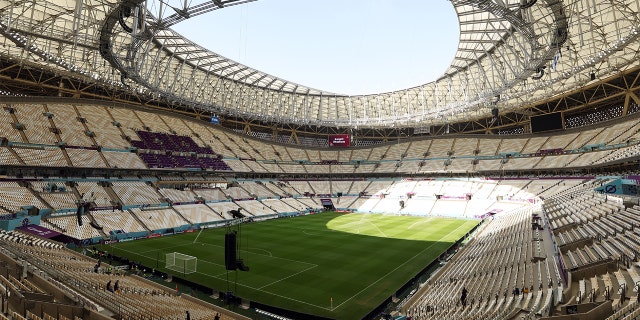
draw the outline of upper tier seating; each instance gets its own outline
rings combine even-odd
[[[140,157],[149,168],[189,168],[212,169],[218,171],[226,171],[231,169],[224,161],[216,157],[196,156],[192,156],[152,153],[141,153]]]
[[[132,181],[116,181],[112,183],[112,188],[121,200],[123,204],[127,205],[144,204],[155,204],[163,202],[160,196],[152,186],[148,185],[144,182]]]
[[[119,230],[123,232],[141,232],[147,230],[131,214],[130,212],[118,210],[100,210],[98,211],[91,211],[91,215],[106,234],[109,234],[115,231]]]
[[[172,168],[246,172],[319,174],[380,173],[400,172],[405,173],[494,171],[586,167],[637,156],[637,140],[640,135],[640,126],[634,115],[595,127],[563,132],[556,134],[473,137],[435,137],[420,139],[402,140],[365,149],[308,149],[274,144],[196,121],[125,108],[51,103],[47,104],[5,104],[0,119],[0,131],[10,142],[38,144],[37,149],[32,146],[14,145],[0,151],[0,161],[15,165],[24,163],[31,166],[136,168]],[[139,148],[140,156],[121,152],[130,148],[132,144]],[[605,146],[615,148],[603,150],[597,148]],[[77,149],[77,147],[90,147],[93,149]],[[505,158],[505,154],[512,154],[510,159]]]
[[[194,152],[200,154],[214,154],[211,149],[198,146],[191,137],[155,132],[137,131],[137,135],[140,137],[141,141],[132,140],[131,142],[133,146],[139,149],[145,149],[165,151],[186,152]]]
[[[169,228],[174,228],[179,227],[190,222],[184,220],[178,213],[171,208],[151,209],[147,209],[143,210],[138,208],[135,208],[130,211],[137,216],[139,220],[143,222],[146,227],[150,230],[157,230]]]

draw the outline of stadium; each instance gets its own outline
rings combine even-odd
[[[395,91],[358,95],[334,93],[285,80],[215,53],[173,30],[181,22],[237,6],[251,6],[255,0],[180,1],[176,0],[0,0],[0,319],[53,320],[156,319],[640,319],[640,125],[640,3],[636,0],[451,0],[460,28],[457,51],[443,75],[434,81]]]

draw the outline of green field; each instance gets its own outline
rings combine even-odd
[[[476,225],[479,221],[429,217],[391,216],[368,214],[323,213],[302,217],[279,219],[242,225],[239,240],[240,256],[251,269],[247,272],[237,272],[238,285],[235,294],[243,298],[300,312],[338,319],[359,319],[366,315]],[[172,236],[124,242],[103,247],[104,249],[151,267],[164,271],[165,253],[178,252],[198,257],[197,272],[185,276],[176,275],[221,291],[227,291],[227,274],[224,264],[224,239],[225,227]],[[236,276],[235,272],[229,272],[229,279],[234,280]]]

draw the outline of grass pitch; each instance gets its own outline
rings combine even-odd
[[[125,242],[102,247],[114,254],[204,285],[219,291],[230,289],[238,296],[254,301],[304,313],[339,319],[360,319],[392,294],[476,225],[478,221],[431,217],[391,216],[368,214],[321,213],[314,215],[246,224],[242,225],[238,241],[239,255],[250,268],[248,272],[237,272],[237,291],[233,282],[236,277],[234,272],[229,272],[230,288],[227,283],[227,272],[224,265],[224,238],[225,228],[211,229],[172,236]],[[165,253],[178,252],[197,257],[197,272],[183,276],[165,268]]]

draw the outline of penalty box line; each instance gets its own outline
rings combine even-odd
[[[152,250],[141,252],[134,252],[126,249],[120,248],[117,249],[123,251],[124,251],[132,254],[141,256],[147,258],[157,260],[156,257],[154,257],[146,255],[146,253],[152,252],[155,251],[159,251],[157,250]]]
[[[292,301],[328,311],[332,311],[333,309],[316,305],[305,301],[298,300],[289,296],[285,296],[275,293],[262,289],[263,287],[258,288],[241,283],[237,283],[237,285],[251,289],[271,295],[276,296],[280,298]],[[219,275],[212,275],[199,272],[195,272],[204,276],[226,281],[226,278],[222,278],[221,275],[226,275],[226,273]],[[305,271],[314,267],[306,269],[302,271]]]
[[[280,282],[287,279],[295,276],[317,267],[317,265],[315,265],[310,267],[295,273],[288,276],[275,281],[271,283],[265,285],[257,289],[260,290],[264,288]]]
[[[318,267],[318,265],[308,262],[279,257],[273,256],[271,252],[260,248],[252,248],[255,249],[261,250],[269,254],[263,254],[252,252],[245,250],[240,250],[252,254],[259,255],[275,259],[276,259],[308,265],[309,267],[294,273],[285,277],[263,286],[257,289],[261,289],[263,288],[282,281],[304,272],[312,269]],[[224,267],[224,265],[214,262],[203,259],[198,258],[198,261],[201,261],[210,264]],[[189,244],[185,244],[173,246],[168,248],[173,248],[186,246],[191,244],[190,242]],[[204,243],[201,244],[218,247],[222,248],[222,246]],[[153,250],[146,251],[142,253],[158,251],[157,248]],[[146,255],[140,254],[141,255],[148,258],[154,258]],[[128,250],[122,249],[123,250],[132,253],[136,253]],[[225,275],[226,273],[220,274]]]
[[[238,285],[261,292],[288,300],[307,305],[320,309],[330,311],[334,310],[329,308],[316,305],[308,302],[295,299],[291,297],[285,296],[265,290],[263,288],[291,277],[314,268],[318,265],[313,265],[313,266],[281,279],[268,284],[259,288],[254,287],[240,283]],[[195,272],[204,276],[226,281],[226,278],[220,277],[227,274],[225,273],[218,275],[212,275],[197,271]],[[129,250],[123,249],[119,249],[127,252],[137,254],[149,258],[153,258],[146,255],[143,255]],[[218,264],[205,260],[202,261],[213,264],[218,265]],[[284,259],[290,261],[294,261],[296,260]],[[306,262],[297,261],[296,262],[304,263]],[[313,264],[306,263],[307,264],[311,265]]]
[[[275,256],[269,251],[259,248],[255,247],[253,248],[247,248],[250,249],[260,250],[262,251],[269,254],[263,254],[241,249],[239,249],[240,252],[244,252],[250,254],[268,257],[274,259],[276,259],[303,264],[313,267],[317,267],[319,265],[303,261],[296,260],[285,258]],[[224,246],[216,245],[215,244],[201,243],[202,244],[208,246],[212,246],[220,248],[224,248]]]
[[[191,243],[186,243],[188,244],[182,244],[166,247],[165,247],[162,249],[153,249],[141,252],[139,253],[142,254],[152,252],[160,251],[161,252],[165,252],[169,249],[171,249],[191,245]],[[129,252],[131,252],[131,251],[126,250],[124,249],[120,249]],[[136,253],[134,252],[132,252],[132,253]]]
[[[263,289],[297,275],[318,267],[318,265],[313,263],[285,258],[273,256],[269,251],[269,255],[242,250],[241,251],[251,254],[259,255],[271,258],[308,265],[309,267],[262,286],[258,288],[240,283],[238,285],[285,299],[308,305],[317,308],[329,311],[334,310],[329,308],[320,306],[314,304],[278,294]],[[221,280],[226,280],[226,278],[220,277],[226,275],[226,272],[218,275],[214,275],[203,273],[197,270],[196,273],[209,277]],[[154,258],[143,254],[120,248],[122,250],[133,254],[137,254],[149,258]],[[221,264],[198,258],[198,261],[202,261],[206,263],[221,266]],[[192,245],[192,242],[173,246],[167,248],[174,248]],[[223,246],[205,243],[200,243],[205,245],[223,248]],[[158,251],[158,248],[153,250],[146,251],[142,253]],[[259,248],[255,248],[266,252],[266,250]]]

